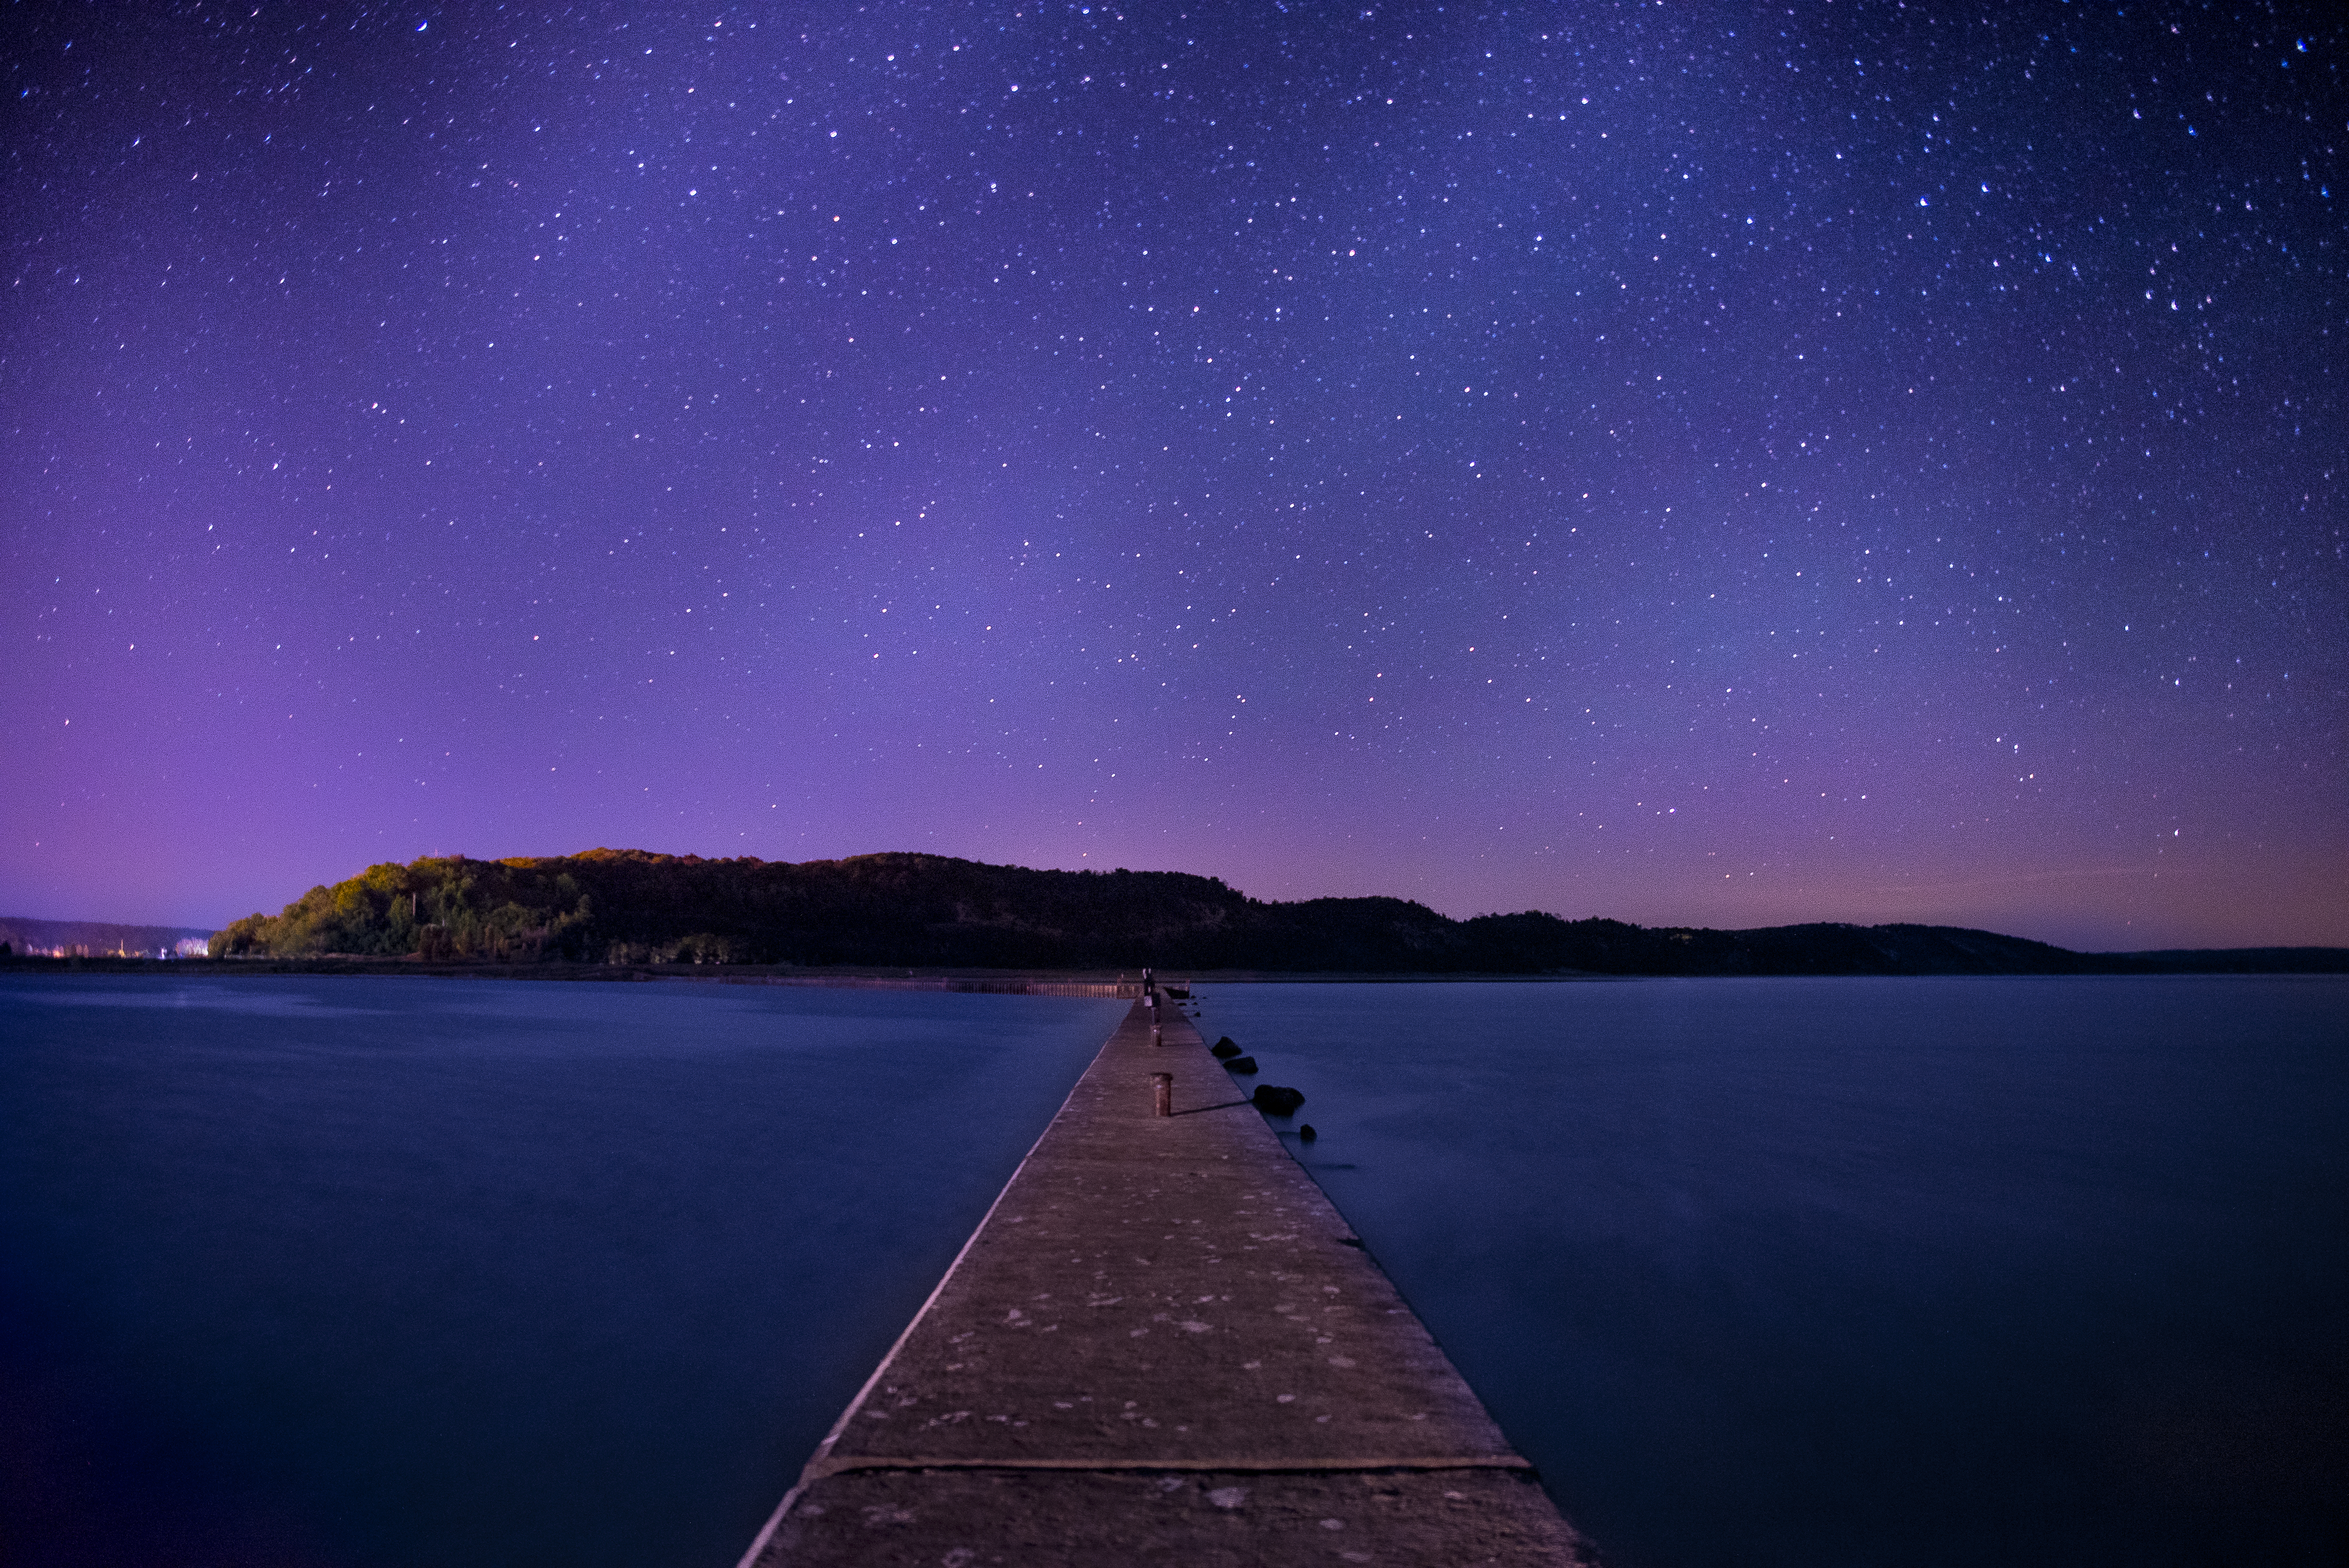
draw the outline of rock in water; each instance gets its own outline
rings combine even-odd
[[[1268,1114],[1283,1116],[1292,1114],[1304,1103],[1304,1096],[1293,1088],[1260,1084],[1253,1092],[1251,1099],[1256,1108]]]
[[[1308,1123],[1300,1125],[1298,1130],[1300,1141],[1309,1143],[1316,1140],[1318,1134],[1312,1124]]]
[[[1245,1056],[1237,1056],[1223,1062],[1227,1071],[1237,1074],[1252,1075],[1258,1071],[1258,1067],[1252,1057]]]
[[[1219,1058],[1227,1059],[1241,1055],[1241,1048],[1227,1035],[1221,1037],[1211,1048],[1211,1054]]]

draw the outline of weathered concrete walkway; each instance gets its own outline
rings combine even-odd
[[[833,1430],[744,1561],[744,1568],[823,1565],[1043,1568],[1160,1561],[1183,1563],[1570,1564],[1587,1561],[1587,1548],[1557,1512],[1475,1398],[1324,1196],[1171,1006],[1159,1047],[1139,1004],[1096,1058],[921,1312]],[[1175,1116],[1152,1115],[1151,1073],[1174,1074]]]

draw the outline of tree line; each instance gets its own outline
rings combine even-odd
[[[1258,902],[1210,877],[1164,872],[1039,871],[925,854],[888,853],[795,863],[599,849],[570,856],[478,861],[456,855],[379,864],[336,885],[315,887],[274,916],[256,913],[216,934],[214,957],[357,955],[505,963],[703,964],[1079,969],[1164,969],[1441,974],[1596,973],[1600,975],[2071,973],[2113,966],[2043,943],[1952,927],[1822,923],[1740,931],[1643,927],[1605,918],[1568,919],[1536,911],[1453,920],[1414,902],[1381,897]]]

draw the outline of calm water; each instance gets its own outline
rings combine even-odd
[[[1124,1009],[1120,1002],[739,987],[273,978],[222,982],[0,976],[0,1558],[16,1568],[52,1564],[730,1565],[802,1462],[920,1302]]]
[[[1575,1519],[1630,1568],[1739,1564],[2271,1564],[2349,1563],[2349,982],[2235,978],[1713,981],[1544,985],[1213,986],[1200,1025],[1250,1047],[1268,1081],[1301,1088],[1320,1140],[1302,1155]]]
[[[1240,1037],[1324,1134],[1304,1156],[1575,1516],[1628,1568],[1765,1564],[2349,1563],[2349,983],[2227,978],[1210,987],[1203,1025]],[[1123,1009],[1112,1002],[724,987],[281,979],[0,979],[0,1555],[12,1564],[730,1564],[810,1449],[909,1316]]]

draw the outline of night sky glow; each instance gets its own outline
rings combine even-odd
[[[7,674],[0,686],[0,905],[12,913],[218,923],[383,860],[625,847],[794,861],[901,848],[1039,866],[1195,870],[1265,898],[1392,892],[1458,915],[1530,907],[1670,924],[1917,918],[2098,947],[2349,942],[2349,570],[2344,541],[2344,27],[2335,11],[2101,5],[1311,5],[285,6],[10,6],[0,412]]]

